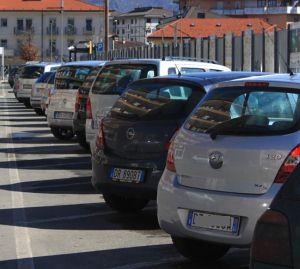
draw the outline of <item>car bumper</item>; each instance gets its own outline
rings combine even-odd
[[[250,269],[293,269],[290,267],[283,266],[277,265],[269,265],[264,263],[256,262],[254,263],[250,266]]]
[[[17,97],[21,99],[21,98],[25,98],[29,100],[30,100],[31,94],[31,90],[30,92],[18,91],[17,93]]]
[[[151,200],[155,200],[157,196],[157,187],[163,171],[161,168],[160,171],[157,167],[162,165],[149,161],[137,161],[135,160],[125,161],[121,159],[104,159],[100,163],[93,158],[92,159],[92,183],[95,189],[103,193],[107,193],[133,198],[145,198]],[[134,183],[116,182],[111,179],[109,175],[113,167],[142,170],[145,171],[145,177],[143,182],[139,183]]]
[[[73,119],[55,119],[54,116],[54,112],[48,109],[47,112],[47,120],[49,127],[57,127],[70,130],[73,130]]]
[[[158,206],[158,217],[161,228],[170,234],[174,236],[192,238],[212,242],[242,247],[248,247],[251,243],[256,223],[260,216],[265,212],[280,189],[282,184],[273,184],[267,193],[262,195],[258,195],[236,194],[204,190],[186,187],[182,186],[177,183],[177,178],[175,173],[165,170],[160,181],[158,188],[157,200]],[[187,223],[188,214],[190,209],[202,212],[240,217],[240,222],[239,231],[237,235],[232,234],[227,232],[204,229],[195,229],[188,226]]]

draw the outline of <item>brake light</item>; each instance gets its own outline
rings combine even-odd
[[[267,210],[262,216],[257,223],[255,230],[251,248],[251,259],[252,265],[255,261],[264,263],[269,264],[285,266],[292,266],[292,256],[290,239],[290,235],[289,224],[287,219],[282,213],[271,210]]]
[[[297,147],[293,149],[285,160],[277,174],[274,183],[285,183],[289,176],[294,170],[300,162],[300,146],[297,146]]]
[[[98,133],[96,139],[96,146],[97,150],[104,150],[105,144],[104,132],[103,127],[103,122],[101,119],[99,123],[99,128]]]
[[[166,163],[166,167],[169,171],[177,173],[176,172],[176,170],[174,158],[174,140],[178,131],[176,131],[167,145],[168,149],[167,159]]]
[[[92,110],[90,97],[87,98],[86,109],[86,115],[87,119],[91,119],[93,118],[92,115]]]
[[[80,108],[80,94],[78,90],[76,97],[75,108],[75,112],[78,112]]]
[[[246,82],[245,85],[247,87],[268,87],[269,85],[269,83],[267,82]]]

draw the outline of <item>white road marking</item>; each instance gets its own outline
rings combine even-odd
[[[71,165],[75,164],[73,165],[83,164],[87,164],[90,162],[64,162],[66,163],[56,164],[51,164],[41,165],[33,166],[35,165],[29,166],[23,166],[19,168],[22,169],[30,169],[35,168],[33,169],[39,168],[56,167],[68,165]],[[46,158],[45,160],[47,160]]]
[[[31,247],[31,243],[29,233],[27,227],[22,227],[14,226],[14,234],[15,240],[17,261],[17,265],[18,269],[33,269],[35,268],[33,260],[33,255]],[[10,126],[5,126],[5,131],[6,137],[10,139],[10,148],[13,151],[7,155],[7,160],[9,164],[9,172],[10,184],[17,184],[19,191],[15,192],[11,192],[12,208],[20,207],[23,208],[24,204],[23,194],[20,187],[20,183],[21,183],[18,171],[17,164],[16,156],[14,152],[14,147],[12,138],[11,134],[12,130]],[[14,223],[18,220],[22,219],[22,220],[26,221],[26,216],[24,210],[17,211],[13,211],[13,215]],[[25,263],[21,261],[26,257],[27,262]],[[9,111],[4,111],[5,115],[9,115]],[[8,148],[8,143],[6,143],[4,147]]]

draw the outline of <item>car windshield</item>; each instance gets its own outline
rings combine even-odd
[[[143,65],[139,64],[121,64],[119,65],[109,65],[104,67],[99,74],[93,86],[92,92],[95,94],[121,94],[126,88],[130,83],[142,78],[149,78],[153,77],[157,75],[157,68],[155,65],[147,64]]]
[[[172,82],[156,82],[150,80],[146,82],[140,82],[132,84],[129,88],[117,101],[111,110],[111,114],[113,117],[133,119],[138,118],[147,119],[151,119],[155,118],[160,119],[167,119],[179,117],[186,117],[193,109],[197,103],[206,92],[199,87],[196,91],[194,86]]]
[[[56,74],[55,83],[55,88],[58,89],[62,90],[73,89],[77,89],[82,86],[83,83],[88,75],[94,68],[95,67],[83,66],[63,66],[58,69]]]
[[[43,83],[47,82],[47,81],[51,75],[51,72],[47,72],[43,74],[38,78],[39,79],[35,82],[38,83]]]
[[[36,79],[40,77],[40,75],[44,73],[44,67],[42,66],[25,66],[20,70],[19,75],[19,77],[25,79]]]
[[[86,93],[85,94],[89,93],[91,87],[93,82],[94,82],[100,69],[101,68],[96,68],[92,70],[86,78],[82,85],[79,89],[80,93],[82,94]]]
[[[248,135],[273,135],[281,133],[287,133],[292,132],[298,129],[300,111],[299,94],[290,89],[271,88],[235,87],[233,88],[220,88],[215,90],[208,94],[187,121],[184,128],[196,132],[207,133],[214,137],[219,134]]]

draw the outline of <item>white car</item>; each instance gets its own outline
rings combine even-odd
[[[100,66],[104,65],[105,62],[99,61],[79,61],[77,62],[72,62],[65,64],[59,68],[56,73],[55,82],[55,89],[51,97],[49,105],[47,111],[47,120],[50,127],[52,133],[56,138],[65,140],[70,139],[74,136],[73,127],[73,116],[75,112],[76,101],[79,87],[81,87],[86,78],[92,70]]]
[[[242,79],[221,83],[207,94],[177,133],[169,148],[166,167],[159,184],[157,197],[158,209],[158,217],[161,228],[171,235],[176,248],[185,256],[194,259],[217,259],[223,256],[231,246],[246,247],[251,245],[254,229],[258,219],[266,211],[276,195],[300,161],[300,149],[299,145],[300,133],[300,75],[280,74]]]
[[[18,87],[16,93],[17,98],[19,101],[24,103],[26,107],[31,107],[30,102],[31,93],[33,86],[38,78],[44,73],[46,72],[50,72],[55,70],[62,64],[58,63],[45,63],[41,63],[29,64],[22,67],[18,73]]]
[[[54,92],[54,84],[56,72],[54,71],[55,72],[51,72],[51,76],[49,78],[46,85],[41,91],[41,100],[40,105],[43,112],[43,114],[47,115],[47,110],[50,102],[51,94],[55,93]]]
[[[41,105],[42,93],[46,87],[49,79],[50,79],[53,72],[45,72],[45,73],[41,75],[35,83],[32,88],[30,100],[31,107],[34,109],[37,115],[42,115],[44,114],[42,108],[41,110]]]
[[[128,84],[138,79],[149,78],[157,76],[162,76],[172,74],[182,74],[215,71],[231,71],[230,69],[224,66],[213,63],[182,60],[175,60],[169,59],[165,60],[157,59],[132,59],[128,60],[118,60],[112,61],[106,64],[99,73],[97,78],[93,85],[92,89],[89,94],[87,102],[86,140],[90,143],[92,148],[96,133],[97,133],[99,120],[110,110],[112,106],[126,88]]]

